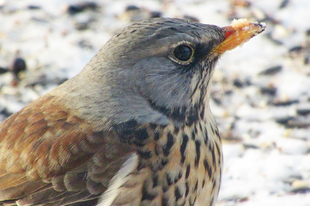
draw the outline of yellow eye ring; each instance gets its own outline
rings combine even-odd
[[[188,44],[184,43],[179,45],[174,48],[171,54],[172,56],[172,60],[179,64],[185,65],[190,64],[193,60],[194,55],[194,51],[193,47]]]

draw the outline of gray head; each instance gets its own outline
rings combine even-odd
[[[83,113],[85,119],[106,123],[122,123],[133,119],[141,123],[150,122],[164,124],[171,122],[178,124],[189,124],[204,116],[205,109],[208,105],[208,88],[214,66],[221,53],[210,52],[225,40],[225,31],[221,28],[216,26],[190,22],[178,19],[151,19],[151,20],[133,24],[111,38],[106,44],[88,64],[80,74],[63,85],[69,106]],[[78,99],[78,104],[70,105],[70,99]]]

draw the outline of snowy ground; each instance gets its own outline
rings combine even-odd
[[[223,26],[229,25],[233,18],[246,18],[252,21],[264,21],[267,25],[266,31],[239,48],[225,54],[218,65],[214,78],[212,90],[212,109],[217,118],[224,144],[224,160],[225,164],[218,206],[310,206],[310,33],[310,0],[254,0],[250,1],[240,0],[179,0],[153,1],[149,0],[123,1],[104,0],[100,1],[87,1],[63,0],[44,1],[34,0],[0,0],[0,73],[10,67],[16,55],[23,58],[27,65],[27,70],[21,74],[18,85],[11,72],[7,72],[0,75],[0,121],[35,99],[51,90],[62,82],[78,73],[89,60],[110,37],[114,33],[134,21],[155,16],[185,18],[195,18],[201,22]],[[77,12],[80,8],[84,11]],[[84,1],[84,7],[80,6]]]

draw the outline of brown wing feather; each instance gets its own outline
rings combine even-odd
[[[27,204],[39,204],[58,205],[67,204],[81,200],[92,199],[104,191],[107,187],[110,180],[120,167],[132,150],[129,145],[120,142],[113,131],[101,131],[95,130],[96,126],[86,122],[82,119],[71,114],[70,110],[59,103],[56,97],[46,95],[30,104],[20,111],[14,114],[0,125],[0,206],[2,201],[16,200],[20,205]]]

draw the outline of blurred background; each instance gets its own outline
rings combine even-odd
[[[134,22],[150,18],[165,17],[181,18],[221,26],[228,26],[233,19],[244,18],[254,22],[266,22],[267,30],[235,50],[226,53],[219,62],[213,79],[211,109],[216,117],[224,144],[224,170],[218,206],[310,206],[310,25],[310,0],[304,0],[137,0],[133,1],[109,0],[94,0],[90,1],[74,0],[53,0],[48,1],[32,0],[0,0],[0,122],[23,107],[28,103],[47,93],[61,83],[77,74],[113,34]]]

